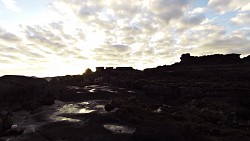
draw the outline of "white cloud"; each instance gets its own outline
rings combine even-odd
[[[175,24],[178,26],[179,30],[187,30],[202,23],[205,19],[206,21],[205,15],[205,11],[206,13],[207,9],[203,7],[200,7],[196,8],[190,11],[185,12],[185,13],[181,20],[179,21],[173,21],[178,24]]]
[[[152,16],[155,16],[159,18],[160,20],[168,22],[173,19],[176,19],[181,17],[186,9],[188,5],[188,0],[152,0],[150,6],[149,4],[149,8],[154,15]]]
[[[14,34],[10,32],[8,32],[2,28],[0,26],[0,40],[8,41],[12,42],[10,41],[14,42],[19,41],[21,40]]]
[[[250,13],[246,12],[247,13],[240,13],[235,16],[237,17],[232,18],[231,21],[236,24],[239,25],[247,25],[245,26],[250,25]]]
[[[12,11],[16,12],[20,12],[21,10],[20,6],[19,8],[15,0],[1,0],[3,4],[4,4],[6,8]]]
[[[238,10],[243,7],[249,4],[250,2],[246,0],[209,0],[208,5],[209,7],[214,9],[221,14],[223,14],[227,12],[232,11]]]
[[[244,12],[249,11],[250,11],[250,1],[249,3],[243,6],[240,11]]]

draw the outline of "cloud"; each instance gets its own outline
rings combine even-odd
[[[191,11],[190,11],[186,17],[184,17],[184,23],[186,24],[195,25],[199,25],[205,18],[205,16],[206,8],[199,7],[195,9]]]
[[[235,17],[231,19],[232,22],[238,25],[247,25],[245,26],[250,25],[250,13],[248,12],[243,12],[245,13],[240,13],[235,16]]]
[[[241,0],[209,0],[208,5],[210,8],[214,8],[213,9],[221,14],[223,14],[227,12],[234,11],[238,10],[242,8],[244,9],[246,9],[242,7],[244,7],[250,3],[249,1]]]
[[[1,0],[5,7],[10,10],[16,12],[20,12],[21,10],[20,6],[19,8],[15,0]]]
[[[188,5],[188,0],[153,0],[149,6],[149,10],[150,9],[156,18],[157,16],[160,20],[168,22],[173,19],[176,19],[181,17],[186,9]]]
[[[20,40],[16,35],[9,32],[8,32],[2,28],[0,26],[0,39],[1,39],[8,42],[10,41],[11,42],[21,41]]]
[[[173,24],[176,24],[179,31],[189,30],[191,28],[199,25],[206,20],[205,13],[207,10],[207,8],[202,7],[198,7],[192,10],[187,11],[189,10],[187,10],[184,15],[183,15],[179,21],[175,21],[171,23]]]
[[[249,54],[250,50],[249,46],[250,40],[246,38],[243,38],[235,36],[230,36],[228,37],[219,39],[215,39],[206,44],[205,44],[200,48],[207,49],[218,52],[223,53],[239,53],[243,55]]]
[[[240,11],[244,12],[249,11],[250,11],[250,1],[249,3],[245,5],[243,7],[242,6]]]

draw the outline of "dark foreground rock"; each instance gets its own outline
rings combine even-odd
[[[0,135],[4,134],[6,131],[10,129],[13,123],[11,119],[11,116],[9,112],[6,112],[0,111]]]
[[[203,57],[195,57],[188,54],[182,56],[181,62],[170,66],[162,66],[142,71],[135,70],[129,67],[116,68],[109,68],[99,67],[96,72],[87,72],[82,75],[55,77],[48,82],[43,79],[31,78],[12,76],[7,76],[0,78],[0,92],[1,109],[14,109],[18,111],[12,113],[13,125],[21,126],[25,130],[22,134],[15,137],[11,137],[10,141],[28,141],[32,140],[51,141],[56,141],[60,140],[69,141],[94,141],[105,140],[114,141],[118,140],[123,141],[236,141],[250,141],[250,69],[249,56],[241,59],[238,54],[224,55],[211,55]],[[0,126],[5,127],[3,131],[9,129],[11,124],[5,120],[5,122],[1,122]],[[18,114],[19,110],[28,110],[30,109],[36,109],[29,112]],[[3,134],[0,139],[7,140]],[[52,105],[48,105],[53,103],[55,98],[57,101]]]
[[[54,103],[55,98],[49,86],[47,81],[44,79],[39,78],[35,78],[20,76],[2,76],[4,77],[0,77],[0,103],[1,109],[10,110],[30,110],[35,109],[41,106],[42,105],[48,105]]]

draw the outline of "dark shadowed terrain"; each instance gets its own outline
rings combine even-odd
[[[109,68],[98,67],[95,72],[88,71],[82,75],[56,77],[50,78],[36,78],[20,76],[6,76],[0,77],[0,141],[114,141],[223,141],[250,141],[250,56],[241,59],[239,54],[217,55],[213,55],[198,57],[190,56],[190,54],[183,54],[181,58],[181,62],[168,66],[162,66],[141,71],[127,67]]]

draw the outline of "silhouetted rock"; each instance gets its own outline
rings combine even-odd
[[[109,112],[115,109],[114,105],[112,104],[108,104],[104,106],[106,107],[104,109]]]
[[[189,54],[182,54],[181,59],[180,57],[181,61],[180,64],[185,65],[215,65],[232,64],[239,63],[241,62],[240,55],[241,54],[225,54],[227,55],[218,54],[203,56],[200,57],[192,56],[188,53]]]
[[[130,67],[106,68],[102,67],[98,67],[96,72],[92,72],[86,75],[71,75],[54,77],[49,79],[49,82],[44,79],[16,76],[5,76],[0,78],[0,109],[28,110],[38,108],[29,113],[25,118],[25,124],[35,121],[42,122],[41,127],[36,128],[36,132],[21,135],[13,140],[115,140],[121,140],[125,141],[132,140],[150,140],[163,141],[167,140],[176,141],[206,141],[249,140],[250,136],[249,130],[250,126],[249,122],[250,116],[250,73],[249,56],[242,59],[239,58],[239,54],[220,55],[220,54],[196,57],[189,54],[183,54],[181,58],[181,62],[170,66],[161,66],[140,71],[134,69]],[[10,122],[0,122],[0,128],[6,123],[9,130],[11,121]],[[53,105],[40,107],[43,105],[52,103],[55,98],[58,100]],[[107,129],[105,125],[109,125],[112,130]],[[132,132],[125,131],[133,128]]]
[[[86,70],[83,74],[86,75],[92,74],[94,72],[89,68],[87,69]]]
[[[6,105],[5,109],[6,108],[10,108],[14,110],[17,109],[34,109],[40,106],[41,105],[46,105],[53,104],[55,99],[53,93],[51,93],[49,86],[48,88],[48,83],[45,79],[35,78],[20,76],[2,76],[4,77],[0,77],[0,87],[1,85],[0,92],[0,103]]]
[[[250,63],[250,55],[248,55],[248,56],[243,58],[242,60],[245,62],[246,62]]]
[[[114,68],[112,67],[106,67],[105,70],[110,71],[110,70],[114,70]]]
[[[132,71],[135,70],[131,67],[118,67],[114,70],[121,71]]]
[[[102,72],[104,71],[104,67],[96,67],[96,71],[97,73]]]

